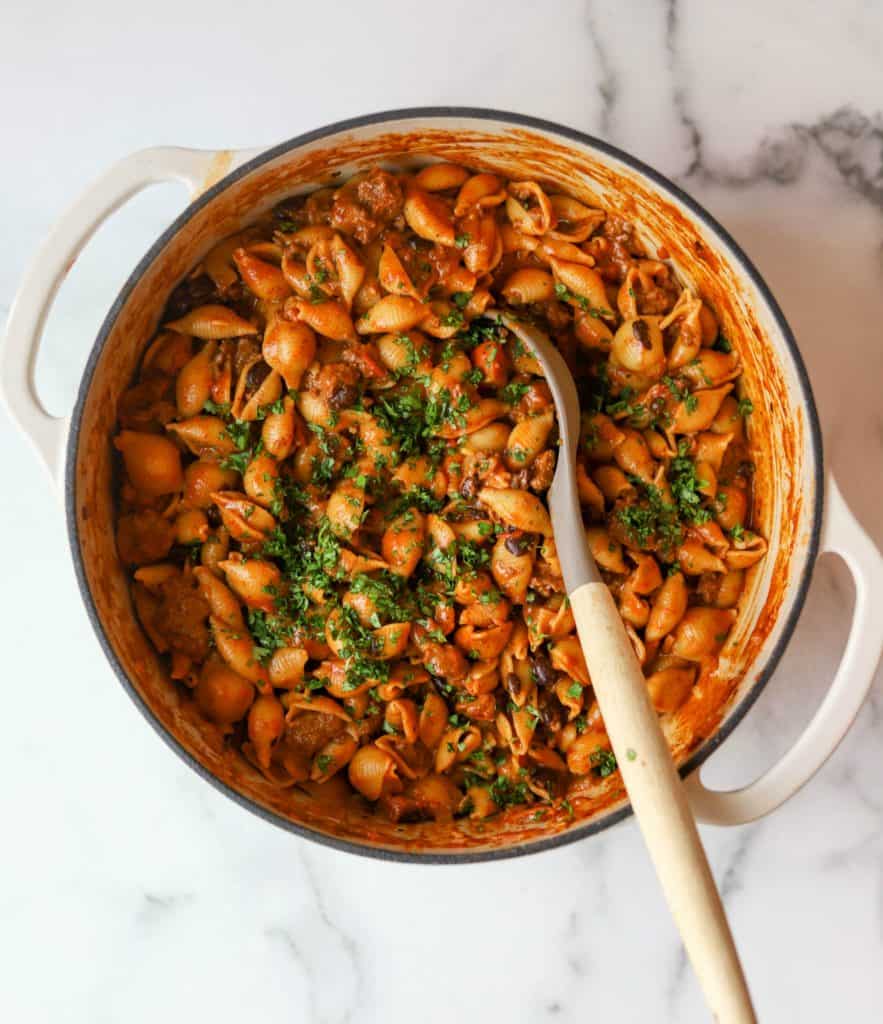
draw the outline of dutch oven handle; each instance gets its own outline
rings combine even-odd
[[[35,378],[37,358],[46,320],[61,284],[89,239],[107,218],[148,185],[178,180],[187,186],[193,199],[223,176],[235,165],[244,162],[253,152],[205,151],[171,147],[161,147],[142,150],[122,160],[91,184],[54,227],[27,268],[10,312],[0,347],[0,393],[14,421],[34,447],[56,484],[60,484],[63,450],[69,426],[69,416],[57,417],[48,413],[39,396]]]
[[[703,786],[698,770],[684,781],[695,816],[701,822],[720,825],[737,825],[755,820],[776,809],[809,781],[838,746],[854,720],[872,684],[883,646],[883,557],[849,510],[833,478],[829,473],[826,483],[826,501],[820,553],[831,552],[841,556],[855,581],[855,601],[852,623],[844,652],[830,688],[805,730],[784,756],[761,777],[744,788],[728,791],[714,791]]]

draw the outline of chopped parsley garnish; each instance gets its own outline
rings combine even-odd
[[[504,776],[498,776],[489,788],[491,797],[496,805],[502,809],[512,806],[527,803],[530,798],[530,792],[526,782],[522,781],[515,783]]]
[[[529,385],[525,383],[516,381],[512,381],[504,387],[498,393],[498,397],[508,404],[515,405],[529,392]]]
[[[228,454],[220,463],[221,468],[233,470],[241,475],[244,474],[252,457],[252,452],[250,450]]]
[[[682,523],[699,525],[711,519],[712,511],[701,504],[702,496],[699,489],[704,483],[696,476],[695,464],[686,454],[686,442],[680,442],[678,453],[668,467],[667,478],[675,504],[668,503],[659,488],[635,476],[630,476],[629,480],[641,493],[641,500],[620,507],[615,514],[635,543],[642,548],[648,548],[654,541],[665,551],[680,544],[683,538]]]
[[[232,440],[238,450],[243,451],[249,446],[251,434],[250,423],[233,419],[226,426],[225,431],[230,440]]]
[[[321,454],[313,457],[311,482],[320,485],[328,484],[334,478],[337,454],[341,443],[339,436],[318,424],[310,422],[306,425],[316,436],[319,449]]]
[[[414,616],[414,609],[407,587],[407,581],[402,577],[382,570],[371,575],[359,574],[353,580],[349,589],[354,593],[367,595],[377,609],[378,621],[371,625],[377,629],[384,620],[391,622],[410,621]]]
[[[464,249],[469,246],[471,239],[469,234],[464,233],[456,235],[455,242],[456,247],[460,249]]]
[[[207,399],[204,404],[203,409],[210,414],[225,418],[229,416],[231,407],[229,403],[216,403],[210,399]]]
[[[594,318],[598,318],[612,315],[610,310],[605,308],[596,308],[591,306],[588,299],[571,291],[562,283],[559,282],[555,284],[555,294],[561,301],[574,302],[579,306],[582,311],[587,313]]]
[[[487,549],[474,542],[459,540],[455,542],[456,553],[461,563],[467,568],[473,570],[480,568],[488,563],[490,559],[490,554]]]
[[[413,507],[424,513],[439,513],[444,505],[444,501],[434,497],[432,493],[426,488],[418,486],[412,486],[389,504],[385,512],[385,520],[392,520]]]
[[[630,482],[642,492],[642,498],[636,503],[625,504],[614,513],[639,548],[649,548],[654,541],[662,548],[667,550],[681,543],[682,537],[682,529],[678,520],[678,510],[676,506],[666,502],[659,488],[636,477],[629,477]]]
[[[711,517],[711,511],[701,505],[702,496],[699,489],[705,482],[698,479],[693,461],[686,457],[686,442],[681,442],[678,449],[678,456],[671,461],[667,474],[669,483],[680,517],[690,523],[698,525],[707,522]]]
[[[284,400],[281,398],[272,403],[260,406],[257,411],[257,420],[261,421],[270,415],[278,415],[284,413]]]
[[[738,402],[738,413],[742,418],[746,417],[752,413],[754,408],[751,399],[747,398],[741,398]]]
[[[442,317],[440,319],[441,326],[459,328],[465,323],[463,313],[458,309],[453,309]]]
[[[280,617],[269,615],[262,611],[254,609],[248,609],[247,616],[249,630],[254,640],[254,656],[260,663],[266,663],[277,649],[292,644],[293,640],[293,627],[291,623]]]
[[[450,426],[461,428],[466,424],[466,412],[473,406],[469,396],[462,392],[455,398],[449,389],[443,388],[425,397],[417,390],[404,391],[379,399],[372,409],[373,414],[397,448],[400,460],[425,449],[430,456],[439,456],[443,453],[435,443],[434,437],[442,428]]]
[[[698,407],[698,400],[697,396],[691,393],[686,387],[681,385],[673,378],[669,376],[663,376],[662,381],[677,400],[683,403],[687,413],[693,413]]]
[[[601,778],[605,778],[616,772],[618,767],[615,755],[611,751],[599,747],[591,754],[590,758],[593,773]]]

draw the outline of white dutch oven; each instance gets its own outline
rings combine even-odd
[[[445,832],[422,825],[378,828],[370,817],[336,821],[296,791],[275,791],[235,753],[220,749],[188,713],[136,621],[114,544],[113,458],[109,441],[119,396],[128,385],[171,289],[217,241],[288,194],[336,179],[378,162],[403,168],[438,157],[498,171],[511,178],[537,178],[622,213],[636,223],[651,252],[663,241],[674,266],[710,302],[743,358],[745,387],[755,400],[752,428],[757,463],[754,522],[770,543],[769,554],[751,574],[735,631],[736,646],[707,685],[707,702],[692,701],[690,713],[668,723],[698,820],[720,824],[744,823],[772,811],[809,780],[841,741],[867,693],[883,644],[883,560],[845,505],[832,477],[824,475],[817,414],[799,351],[783,315],[754,267],[726,232],[688,196],[653,170],[598,140],[547,122],[494,111],[444,108],[398,111],[362,117],[309,133],[266,151],[208,152],[171,148],[145,150],[120,162],[91,186],[52,231],[25,276],[9,317],[0,366],[5,403],[64,494],[73,559],[87,608],[102,645],[126,690],[167,742],[197,771],[246,807],[299,834],[351,851],[386,857],[447,862],[509,856],[538,850],[586,836],[623,818],[629,810],[615,782],[601,788],[596,802],[577,821],[519,831],[458,825]],[[799,740],[777,764],[751,785],[729,793],[705,789],[696,769],[740,721],[769,678],[795,626],[818,554],[829,550],[842,556],[854,578],[857,602],[845,653],[826,697]],[[52,418],[40,403],[33,375],[46,316],[65,274],[98,225],[141,189],[166,179],[182,181],[193,201],[136,267],[104,322],[84,372],[74,412],[65,418]]]

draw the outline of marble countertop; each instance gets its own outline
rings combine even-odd
[[[309,5],[273,0],[247,10],[198,0],[132,5],[11,0],[0,15],[5,57],[0,66],[7,148],[0,169],[5,214],[0,269],[0,311],[7,312],[22,270],[48,228],[87,182],[130,150],[159,143],[214,147],[269,144],[329,121],[371,110],[421,104],[477,104],[544,116],[610,139],[671,176],[715,213],[761,267],[796,331],[820,405],[828,460],[855,512],[883,544],[883,344],[883,75],[883,10],[866,2],[618,0],[551,4],[382,2]],[[241,811],[170,756],[118,686],[91,632],[74,581],[55,495],[30,453],[0,410],[3,474],[0,535],[5,538],[0,606],[4,656],[3,839],[0,843],[0,1019],[18,1023],[286,1019],[314,1024],[459,1020],[696,1022],[708,1019],[633,823],[540,857],[453,869],[384,864],[330,851],[297,839]],[[703,831],[763,1021],[883,1020],[883,675],[842,746],[810,785],[768,819],[742,829]],[[788,747],[823,695],[845,640],[852,598],[849,575],[832,559],[820,562],[800,626],[775,677],[739,729],[709,764],[705,778],[722,785],[746,782]],[[140,196],[97,236],[66,284],[49,326],[39,375],[49,404],[68,408],[87,348],[124,275],[185,200],[179,189],[162,186]]]

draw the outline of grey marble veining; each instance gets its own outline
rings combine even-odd
[[[494,106],[550,117],[611,140],[675,178],[723,222],[765,274],[798,336],[822,414],[827,456],[853,509],[883,544],[883,286],[883,10],[860,0],[829,5],[751,0],[737,5],[699,0],[574,0],[554,5],[452,2],[433,10],[399,0],[325,8],[272,1],[261,7],[262,24],[203,0],[128,8],[97,0],[60,8],[46,0],[12,1],[0,15],[5,134],[14,155],[0,164],[6,206],[0,270],[0,310],[7,312],[23,265],[71,197],[114,159],[147,144],[226,146],[268,144],[339,117],[396,106],[442,103]],[[5,472],[0,535],[7,539],[2,587],[4,836],[0,854],[0,1020],[27,1022],[281,1019],[321,1024],[505,1020],[514,1024],[592,1020],[692,1024],[708,1017],[632,823],[575,846],[519,861],[452,869],[380,864],[306,845],[246,814],[186,770],[144,725],[106,666],[81,609],[50,487],[0,413]],[[878,681],[849,736],[813,782],[769,819],[743,829],[703,831],[763,1021],[883,1020],[883,679]],[[823,696],[845,641],[852,598],[850,579],[834,558],[821,561],[795,639],[759,703],[708,766],[706,779],[718,786],[746,783],[788,748]],[[40,377],[55,408],[69,404],[86,348],[125,274],[183,200],[169,188],[142,196],[100,233],[70,278],[50,323]]]

